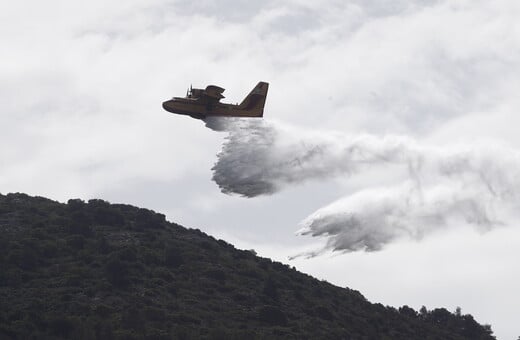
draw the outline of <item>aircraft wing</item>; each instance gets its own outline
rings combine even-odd
[[[225,90],[225,89],[218,86],[212,85],[208,85],[202,94],[211,99],[217,100],[217,101],[223,98],[225,98],[222,94]]]

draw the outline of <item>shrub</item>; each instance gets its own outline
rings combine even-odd
[[[115,287],[126,287],[129,283],[129,267],[127,263],[119,259],[114,257],[107,262],[105,266],[105,271],[107,280]]]
[[[283,326],[287,325],[287,318],[283,311],[279,308],[275,306],[266,305],[259,308],[258,313],[258,317],[260,321],[265,322],[271,325]]]
[[[184,263],[183,257],[180,252],[176,247],[169,245],[165,247],[164,254],[164,261],[166,265],[173,268],[177,268],[178,267]]]

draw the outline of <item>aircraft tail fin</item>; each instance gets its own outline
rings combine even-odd
[[[269,84],[265,82],[259,82],[251,92],[245,98],[239,105],[239,109],[243,110],[250,111],[252,117],[262,117],[267,94],[268,90]]]

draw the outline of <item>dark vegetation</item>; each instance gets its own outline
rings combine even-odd
[[[490,326],[480,326],[471,315],[462,315],[459,309],[453,314],[443,308],[418,312],[406,306],[398,309],[368,302],[359,292],[345,288],[340,288],[298,272],[289,266],[256,256],[252,251],[239,250],[224,241],[215,239],[197,230],[188,229],[166,221],[164,215],[127,205],[113,204],[100,200],[70,200],[65,204],[38,197],[31,197],[24,194],[0,195],[0,339],[53,339],[60,338],[83,339],[286,339],[494,339]]]

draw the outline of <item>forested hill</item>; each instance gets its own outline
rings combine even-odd
[[[405,306],[398,309],[370,303],[357,291],[337,287],[301,273],[286,265],[256,256],[250,251],[236,249],[224,241],[215,239],[198,230],[188,229],[165,220],[165,216],[152,211],[122,204],[111,204],[102,200],[70,200],[65,204],[39,197],[31,197],[24,194],[0,195],[0,339],[142,339],[444,339],[494,339],[490,327],[478,324],[471,315],[453,314],[443,308],[418,312]]]

